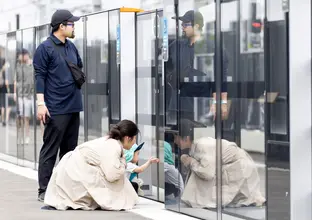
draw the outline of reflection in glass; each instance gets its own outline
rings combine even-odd
[[[87,105],[85,105],[85,110],[88,114],[87,123],[88,121],[88,141],[102,136],[108,132],[109,125],[108,118],[108,113],[109,109],[108,102],[108,84],[109,64],[109,58],[105,56],[105,51],[108,50],[109,37],[108,28],[99,28],[98,24],[102,24],[104,27],[108,27],[108,12],[98,14],[87,17],[87,27],[86,31],[87,35],[86,61],[87,85],[86,84],[87,92]]]
[[[267,219],[290,219],[290,208],[291,204],[290,197],[291,193],[290,186],[290,141],[289,101],[289,57],[289,17],[290,11],[285,11],[283,2],[266,1],[266,11],[267,23],[265,24],[266,38],[265,54],[266,68],[266,110],[266,124],[265,128],[267,141],[266,145],[267,181],[267,198],[269,206],[267,213]]]
[[[83,45],[84,41],[83,36],[84,38],[84,22],[85,18],[81,18],[79,21],[75,22],[75,38],[73,39],[73,43],[74,43],[77,49],[82,60],[84,60],[84,49]],[[85,122],[84,115],[84,111],[82,111],[80,113],[80,126],[79,131],[78,144],[80,144],[84,142],[84,128]],[[85,110],[87,107],[85,103],[85,93],[86,91],[85,86],[86,88],[85,83],[82,88],[82,92],[83,110]],[[86,64],[83,64],[85,69]]]
[[[16,31],[8,34],[7,33],[6,51],[6,68],[5,70],[6,74],[6,78],[8,81],[7,93],[5,95],[5,105],[6,113],[8,116],[5,127],[6,145],[5,154],[17,157],[17,150],[16,127],[15,123],[16,119],[16,103],[14,100],[14,92],[13,88],[14,86],[13,81],[14,83],[14,77],[16,69],[16,64],[17,40]],[[18,39],[21,40],[21,38]]]
[[[35,149],[36,161],[36,165],[39,159],[39,155],[41,148],[43,144],[43,140],[44,126],[42,122],[38,120],[37,119],[36,125],[37,123],[36,132],[36,142]],[[49,37],[50,33],[50,25],[44,25],[42,26],[36,27],[36,33],[35,40],[36,38],[35,45],[36,48],[44,41]],[[37,108],[34,109],[35,115],[36,115]],[[36,102],[36,100],[37,98],[35,94],[34,98]]]
[[[119,10],[109,11],[109,66],[109,70],[110,74],[109,78],[110,88],[110,111],[111,123],[117,123],[120,119],[120,53],[122,53],[120,46],[120,24],[119,18],[120,14]],[[117,43],[119,44],[117,49]],[[103,53],[104,56],[107,53]],[[116,38],[119,37],[119,40]]]
[[[156,12],[151,12],[153,13],[139,14],[137,17],[136,42],[137,41],[136,77],[137,85],[137,123],[141,133],[139,141],[145,142],[144,148],[142,148],[140,155],[139,165],[143,164],[151,158],[157,156],[157,137],[156,116],[156,108],[158,108],[156,100],[157,93],[155,95],[156,87],[156,72],[155,43],[156,37],[153,29],[156,16]],[[157,189],[158,185],[158,180],[157,182],[158,175],[156,169],[157,165],[152,165],[138,176],[144,181],[143,188],[145,197],[149,197],[154,199],[158,199]]]
[[[264,34],[263,30],[264,12],[264,1],[233,1],[221,3],[222,25],[221,23],[222,41],[223,49],[227,52],[229,62],[228,73],[227,77],[222,77],[222,82],[233,86],[229,86],[228,95],[231,106],[227,120],[222,121],[222,142],[222,193],[223,215],[229,214],[254,219],[266,219],[266,185],[265,142],[265,102],[264,98],[265,90],[264,57]],[[229,194],[236,192],[232,196]]]
[[[8,93],[10,91],[8,73],[9,64],[7,54],[8,56],[7,37],[4,33],[3,35],[0,35],[0,90],[0,104],[1,112],[0,110],[1,116],[1,125],[0,130],[1,128],[0,136],[3,144],[1,144],[0,148],[0,152],[3,153],[9,153],[9,144],[14,144],[15,142],[15,137],[14,132],[10,133],[9,132],[9,127],[8,129],[11,110],[11,107],[8,106]]]
[[[214,183],[215,175],[215,158],[209,161],[211,170],[204,169],[208,164],[200,164],[206,161],[206,156],[203,151],[199,148],[194,147],[197,141],[205,137],[214,137],[213,121],[208,121],[213,119],[214,108],[212,100],[213,95],[214,69],[214,59],[213,55],[214,49],[214,23],[210,17],[204,17],[207,13],[201,12],[209,7],[214,10],[214,4],[205,5],[190,1],[179,1],[179,15],[175,14],[174,8],[167,7],[164,16],[168,19],[169,45],[169,57],[167,62],[165,62],[165,68],[166,126],[171,129],[167,130],[165,137],[166,142],[172,146],[174,155],[175,167],[178,171],[175,175],[176,184],[175,186],[176,192],[175,196],[166,197],[166,207],[175,210],[204,219],[216,217],[216,213],[202,208],[215,208],[216,191]],[[191,131],[186,128],[185,120],[195,125],[199,128]],[[204,174],[211,175],[211,179],[207,178]],[[166,192],[170,191],[170,187],[166,187]],[[166,1],[169,7],[172,2]],[[179,16],[179,19],[171,19],[176,17]],[[178,27],[177,31],[174,27]]]
[[[34,29],[26,29],[22,31],[17,32],[17,55],[16,69],[14,77],[14,89],[13,98],[16,103],[16,117],[17,139],[17,143],[18,159],[25,159],[33,162],[35,159],[34,145],[35,141],[34,129],[36,120],[34,112],[35,112],[34,97],[34,71],[32,63],[32,59],[34,47]]]

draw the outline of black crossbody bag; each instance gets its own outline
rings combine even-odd
[[[53,46],[58,53],[62,56],[65,61],[71,72],[75,82],[78,88],[81,89],[82,85],[84,84],[86,80],[86,76],[84,72],[75,64],[69,61],[65,56],[60,50],[53,40],[49,38],[50,41],[52,42]]]

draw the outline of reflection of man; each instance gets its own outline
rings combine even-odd
[[[213,53],[214,43],[208,40],[207,37],[202,35],[202,31],[204,24],[202,13],[191,10],[186,12],[183,16],[178,19],[182,21],[182,27],[184,38],[177,41],[172,42],[169,47],[169,58],[165,67],[167,80],[166,91],[168,101],[166,104],[169,111],[173,111],[177,110],[177,100],[175,100],[175,96],[180,88],[180,117],[194,120],[194,97],[209,97],[212,91],[213,97],[213,102],[211,109],[214,114],[216,101],[215,87],[214,82],[211,87],[206,83],[202,83],[194,82],[194,77],[199,77],[204,78],[206,74],[198,70],[194,69],[194,54],[198,53],[203,54]],[[226,83],[222,83],[222,115],[225,117],[227,113],[227,100]],[[223,81],[225,81],[228,69],[228,60],[225,52],[223,49]],[[179,77],[180,81],[179,85],[176,85],[176,78]],[[178,66],[180,70],[176,70]]]
[[[33,98],[34,94],[34,83],[33,68],[32,61],[30,58],[29,52],[24,49],[18,54],[18,60],[16,68],[16,72],[14,84],[14,100],[17,101],[18,111],[21,120],[17,119],[18,124],[18,128],[25,126],[25,144],[28,144],[30,140],[30,129],[29,124],[30,118],[34,112],[34,108],[33,104],[34,104]],[[15,99],[18,97],[18,100]]]
[[[186,182],[184,192],[181,198],[183,202],[192,207],[207,208],[216,208],[216,194],[217,190],[216,181],[216,142],[215,138],[205,137],[193,141],[192,135],[194,126],[193,122],[186,120],[181,121],[182,126],[181,135],[174,138],[176,143],[181,149],[190,148],[189,155],[183,154],[181,158],[182,163],[189,168],[189,173]],[[234,143],[226,140],[222,140],[222,205],[225,206],[237,207],[246,206],[262,206],[265,200],[260,191],[260,180],[258,172],[252,159],[244,150],[240,148]]]

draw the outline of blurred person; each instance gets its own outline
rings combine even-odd
[[[125,210],[132,209],[138,200],[138,196],[135,191],[126,175],[126,162],[124,150],[129,150],[136,141],[136,137],[139,132],[137,125],[131,121],[124,120],[113,126],[107,136],[86,142],[79,145],[72,151],[64,155],[54,170],[50,181],[48,185],[44,202],[45,204],[58,210],[76,209],[89,210],[101,209],[106,210]]]
[[[165,188],[166,204],[171,203],[175,203],[180,196],[183,192],[184,188],[184,184],[182,176],[179,171],[175,166],[175,164],[173,158],[173,154],[171,145],[168,142],[164,141],[164,162],[165,182]],[[169,196],[173,195],[173,201],[171,197]]]
[[[5,59],[5,49],[2,47],[0,47],[0,99],[1,117],[1,121],[3,126],[6,126],[6,124],[9,120],[10,109],[8,106],[4,106],[6,105],[5,101],[6,95],[10,90],[9,88],[9,84],[8,79],[6,73],[6,69],[8,66]]]
[[[188,120],[183,120],[181,123],[183,128],[180,135],[175,136],[175,142],[181,149],[190,148],[189,154],[183,154],[180,159],[184,165],[189,168],[189,173],[185,184],[185,188],[181,200],[188,205],[194,208],[216,208],[216,194],[217,190],[216,179],[216,139],[209,137],[203,137],[193,141],[193,135],[195,126],[193,122]],[[235,143],[222,139],[222,207],[264,206],[265,200],[260,190],[260,179],[257,168],[253,160],[246,151],[238,147]]]
[[[78,21],[80,17],[73,16],[68,10],[57,10],[53,15],[51,19],[52,32],[48,39],[41,43],[38,47],[35,53],[33,63],[35,72],[37,99],[37,116],[45,125],[43,139],[43,145],[41,149],[39,159],[38,180],[39,184],[38,195],[38,200],[43,202],[46,188],[50,179],[56,160],[58,149],[60,159],[68,152],[74,150],[77,145],[79,132],[80,121],[79,114],[83,110],[81,89],[78,85],[75,73],[83,68],[83,66],[81,58],[76,47],[68,38],[75,38],[75,31],[74,22]],[[74,72],[72,66],[75,65],[75,72]]]
[[[139,145],[135,144],[129,150],[125,150],[125,156],[127,164],[126,172],[126,176],[130,181],[135,190],[140,196],[144,196],[144,191],[140,188],[142,187],[144,183],[142,179],[137,178],[138,174],[143,172],[154,163],[159,163],[159,159],[154,157],[149,158],[143,165],[139,166],[137,164],[139,161],[139,153],[142,148],[144,144],[145,143],[143,143]]]
[[[30,128],[29,124],[30,118],[34,113],[34,77],[32,61],[29,53],[26,49],[22,49],[22,51],[18,52],[18,61],[16,67],[16,73],[14,81],[14,101],[17,102],[18,109],[17,126],[18,130],[25,127],[25,144],[29,144],[30,138]],[[21,140],[23,141],[23,137]]]

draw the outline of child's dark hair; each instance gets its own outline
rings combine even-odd
[[[139,132],[139,130],[136,124],[133,122],[129,120],[123,120],[121,121],[115,125],[113,125],[109,133],[109,137],[113,139],[122,141],[125,136],[132,137],[136,136]]]

